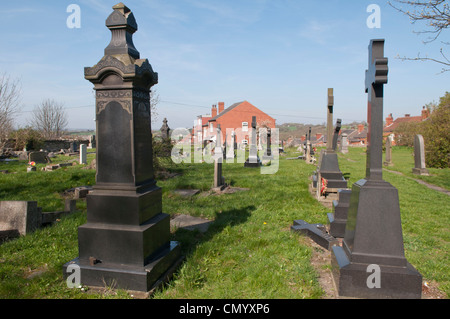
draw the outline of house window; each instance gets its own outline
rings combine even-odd
[[[213,133],[214,131],[213,123],[210,123],[210,132]]]
[[[247,132],[248,130],[248,122],[242,122],[242,130],[243,132]]]

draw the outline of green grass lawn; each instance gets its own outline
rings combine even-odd
[[[318,273],[310,263],[314,249],[308,239],[290,231],[293,220],[302,219],[312,223],[326,223],[329,210],[317,202],[308,192],[309,178],[316,167],[299,160],[286,160],[285,158],[299,155],[292,151],[281,158],[278,173],[271,175],[261,175],[259,169],[244,168],[242,164],[223,164],[223,174],[228,184],[251,189],[247,191],[213,196],[197,195],[189,199],[176,195],[171,191],[181,188],[191,188],[206,191],[213,187],[213,164],[191,164],[169,165],[181,176],[157,182],[163,191],[163,211],[171,215],[185,214],[207,218],[214,221],[206,233],[172,228],[172,239],[180,242],[185,259],[171,281],[152,296],[156,299],[171,298],[253,298],[257,299],[272,298],[298,299],[303,298],[321,298],[324,294],[318,282]],[[78,255],[77,227],[86,222],[86,204],[80,200],[77,204],[78,212],[62,219],[54,225],[0,245],[0,298],[130,298],[126,292],[108,293],[87,293],[80,289],[68,289],[63,279],[62,265]],[[414,165],[410,149],[394,148],[393,155],[394,166],[389,168],[405,175],[384,172],[384,179],[394,185],[399,191],[406,256],[409,262],[420,271],[426,281],[434,281],[447,296],[450,292],[449,273],[449,221],[450,197],[416,182],[413,178],[422,178],[408,173]],[[38,171],[26,174],[26,163],[0,163],[0,170],[7,169],[13,174],[0,175],[0,200],[36,200],[44,212],[62,209],[63,201],[60,194],[67,188],[95,184],[95,171],[83,169],[81,164],[49,172]],[[349,173],[349,185],[365,176],[365,148],[350,148],[348,155],[339,154],[340,167],[343,173]],[[448,188],[448,170],[429,170],[434,174],[425,181]],[[61,155],[55,162],[69,160]],[[90,162],[94,155],[89,155]]]

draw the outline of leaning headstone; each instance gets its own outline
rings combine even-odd
[[[79,163],[82,164],[87,164],[87,148],[86,144],[81,144],[80,147],[80,156]]]
[[[366,177],[353,184],[344,238],[341,246],[332,246],[332,271],[334,280],[340,296],[363,298],[421,298],[422,284],[422,275],[405,259],[399,200],[397,189],[382,179],[383,101],[383,85],[387,83],[388,65],[388,59],[384,57],[384,40],[371,40],[369,47],[369,67],[366,73],[366,93],[368,93],[368,114],[369,124],[366,169]]]
[[[260,167],[262,164],[258,156],[257,144],[256,139],[256,116],[253,116],[252,119],[251,140],[251,142],[249,150],[249,156],[245,163],[244,162],[244,167]]]
[[[106,20],[106,25],[112,32],[111,42],[105,50],[105,55],[95,66],[85,68],[85,78],[93,83],[96,94],[96,105],[97,161],[96,184],[87,196],[87,223],[78,228],[78,257],[63,266],[64,275],[68,276],[67,267],[74,264],[79,269],[81,285],[98,287],[111,286],[120,289],[148,292],[164,282],[181,260],[180,244],[171,240],[170,229],[170,215],[162,213],[162,190],[156,184],[153,173],[150,98],[150,88],[159,81],[147,58],[142,60],[134,45],[131,37],[138,28],[133,14],[128,7],[120,3],[113,7],[114,10]]]
[[[37,201],[0,201],[0,231],[13,230],[17,230],[19,235],[25,235],[30,233],[41,227],[42,212],[41,208],[37,206]]]
[[[341,127],[341,119],[337,119],[337,121],[335,129],[333,136],[333,140],[332,147],[333,151],[336,151],[337,149],[337,144],[340,131]]]
[[[414,143],[414,154],[415,166],[412,170],[413,174],[420,175],[429,175],[429,171],[426,167],[425,158],[425,152],[424,141],[423,136],[419,134],[415,136]]]
[[[390,135],[386,138],[385,149],[385,158],[384,165],[387,166],[393,166],[392,159],[392,143],[393,139],[391,135]]]

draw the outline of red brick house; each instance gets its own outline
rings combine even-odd
[[[421,122],[425,120],[429,117],[430,113],[430,111],[424,106],[423,108],[420,116],[409,116],[411,115],[406,113],[404,117],[400,117],[394,120],[392,113],[388,115],[385,120],[386,120],[385,126],[383,129],[383,138],[385,138],[390,135],[394,133],[401,123],[411,122],[415,122],[416,123]],[[394,138],[393,145],[395,145],[395,135]]]
[[[234,103],[234,104],[226,108],[224,102],[219,102],[218,105],[212,105],[211,114],[204,116],[198,116],[193,129],[193,142],[196,143],[206,140],[216,140],[216,135],[218,124],[221,128],[221,141],[224,142],[227,132],[232,130],[236,135],[236,142],[239,144],[245,144],[250,143],[252,117],[256,115],[257,128],[262,126],[266,127],[275,128],[275,119],[271,117],[247,101]]]

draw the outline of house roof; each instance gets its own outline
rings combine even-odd
[[[386,132],[393,132],[396,128],[397,130],[398,126],[402,123],[411,122],[421,122],[422,120],[422,116],[408,116],[406,117],[400,117],[395,120],[394,120],[392,124],[383,128],[383,131]]]
[[[233,104],[220,113],[214,117],[208,119],[208,123],[210,121],[214,121],[218,118],[227,113],[241,104],[245,102],[246,101],[242,101]]]

